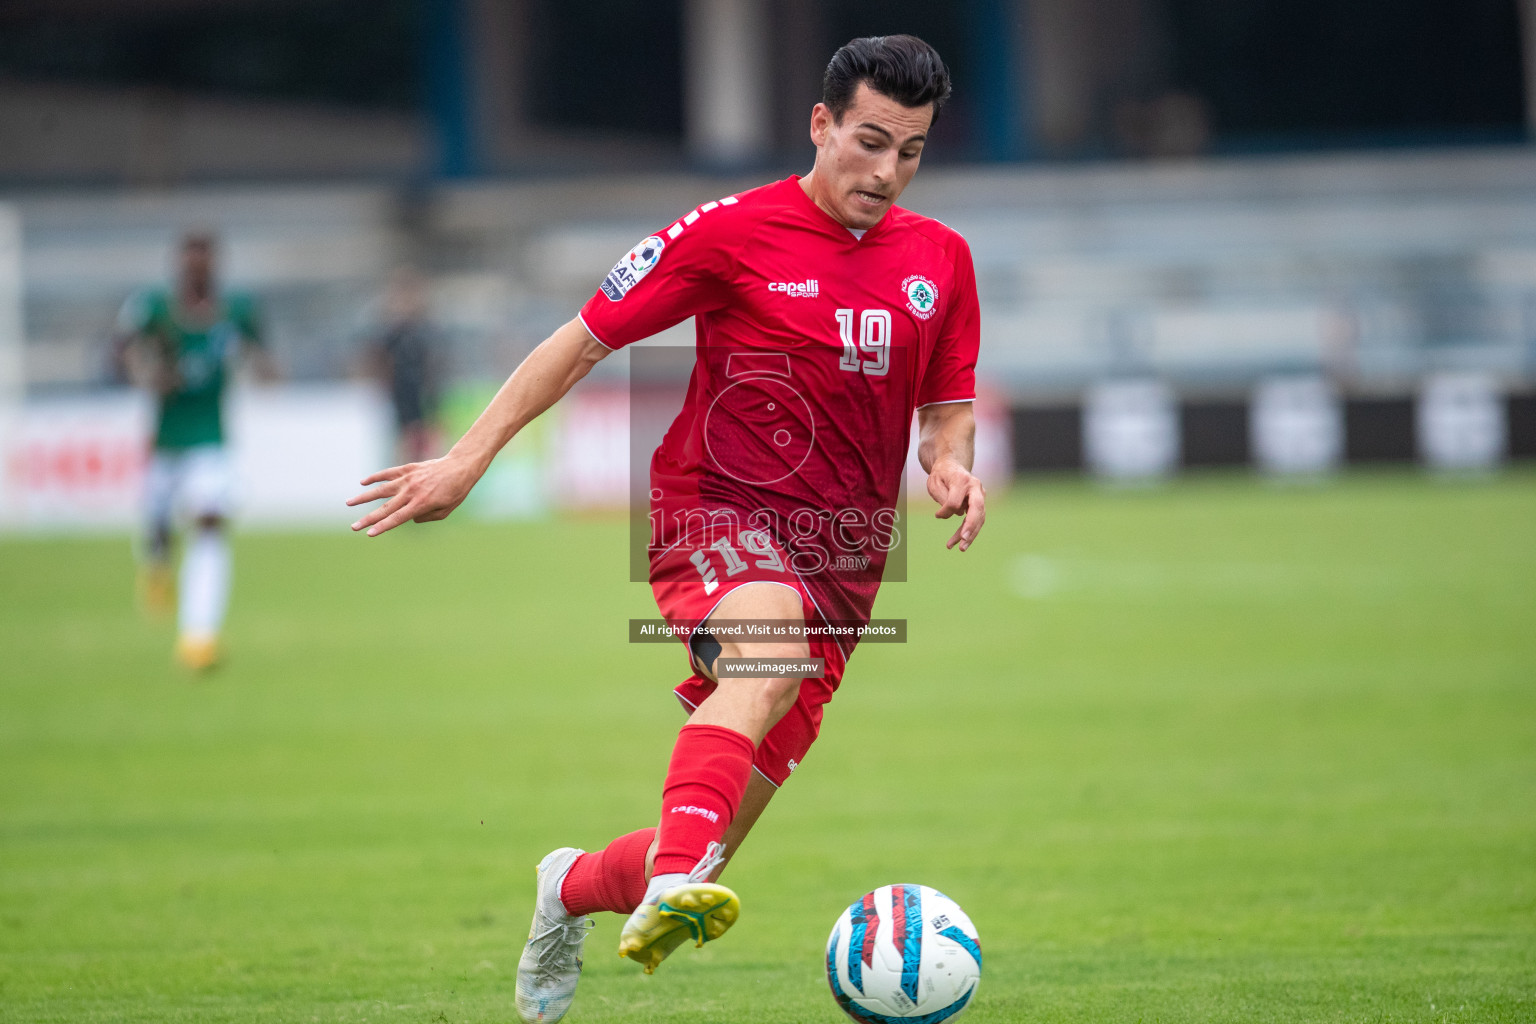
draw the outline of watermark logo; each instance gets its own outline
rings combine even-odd
[[[904,576],[904,494],[901,483],[909,447],[910,399],[903,350],[892,344],[893,328],[907,319],[888,310],[872,310],[863,318],[840,318],[863,330],[843,339],[843,345],[809,345],[789,351],[713,344],[693,350],[646,348],[631,353],[632,579],[686,583],[702,588],[702,596],[717,597],[742,581],[810,582],[817,587],[871,587]],[[864,589],[817,592],[832,604],[865,602]],[[857,354],[857,380],[842,372],[850,348]]]
[[[706,414],[704,436],[709,455],[719,469],[740,482],[755,485],[776,483],[799,471],[815,445],[816,425],[810,406],[792,383],[789,357],[783,353],[763,353],[733,353],[727,358],[725,377],[732,382],[717,395]]]

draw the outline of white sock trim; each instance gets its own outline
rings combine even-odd
[[[550,878],[545,894],[544,913],[551,915],[575,919],[579,916],[571,914],[564,904],[562,895],[563,883],[579,857],[585,854],[583,850],[575,849],[575,855],[570,858],[558,875]]]
[[[642,904],[654,903],[665,890],[684,883],[688,880],[688,874],[683,872],[659,874],[653,876],[648,885]]]

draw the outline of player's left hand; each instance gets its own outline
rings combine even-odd
[[[935,518],[949,518],[958,514],[964,517],[963,522],[946,544],[946,549],[953,549],[957,544],[962,552],[968,550],[981,530],[985,520],[985,493],[981,481],[958,463],[949,458],[935,463],[927,478],[927,486],[930,496],[941,505],[935,514]]]

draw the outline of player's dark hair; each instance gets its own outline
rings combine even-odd
[[[860,82],[867,82],[873,90],[907,107],[932,105],[934,121],[951,92],[950,73],[935,49],[911,34],[855,38],[834,53],[825,71],[822,100],[838,122],[851,104]]]

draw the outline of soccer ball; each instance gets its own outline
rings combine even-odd
[[[932,888],[912,883],[883,886],[853,902],[839,917],[827,942],[826,973],[835,1000],[848,1016],[862,1024],[876,1024],[920,1018],[927,1024],[958,1018],[974,996],[980,980],[982,956],[976,929],[959,905]]]

